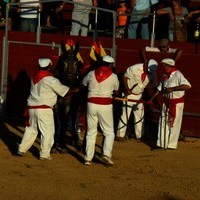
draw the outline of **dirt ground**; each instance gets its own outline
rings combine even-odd
[[[37,159],[39,140],[36,141],[33,148],[23,157],[18,157],[13,155],[23,134],[24,127],[19,125],[6,122],[8,123],[1,123],[0,136],[1,140],[0,145],[0,199],[5,200],[95,200],[154,200],[196,200],[200,199],[200,155],[200,139],[194,138],[188,138],[184,141],[180,141],[177,150],[151,151],[151,141],[139,142],[133,141],[119,142],[115,141],[113,153],[114,167],[106,167],[99,161],[98,156],[101,151],[101,146],[102,136],[98,134],[96,150],[97,155],[91,166],[87,166],[83,165],[83,153],[70,145],[67,144],[68,152],[64,154],[53,154],[53,161],[41,161]]]

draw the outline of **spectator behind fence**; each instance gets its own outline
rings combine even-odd
[[[126,1],[124,0],[120,0],[118,1],[119,3],[119,8],[117,10],[117,23],[116,34],[116,38],[124,38],[125,34],[126,27],[127,23],[127,12]]]
[[[149,17],[151,5],[158,3],[158,0],[149,0],[151,1],[143,0],[130,0],[130,4],[131,14],[129,23],[128,28],[128,37],[129,39],[133,39],[137,38],[137,31],[139,23],[141,24],[141,38],[144,39],[149,39]]]
[[[16,10],[12,5],[12,8],[11,6],[9,10],[8,23],[8,30],[13,30],[13,26],[14,28],[17,23],[16,18],[17,18],[16,14]],[[17,1],[13,0],[2,0],[0,3],[0,17],[1,23],[4,23],[5,22],[6,14],[6,4],[8,3],[12,4],[10,3],[14,3]]]
[[[185,18],[188,14],[188,11],[186,7],[181,6],[180,0],[172,0],[171,2],[171,6],[169,7],[162,8],[157,10],[157,14],[159,15],[168,14],[169,16],[169,22],[168,35],[168,39],[171,41],[187,41],[187,26],[186,28],[187,23],[187,19]]]
[[[36,32],[37,27],[38,23],[38,16],[39,12],[42,8],[42,5],[40,1],[39,0],[35,3],[27,3],[30,2],[29,0],[19,0],[20,3],[26,3],[28,4],[25,4],[19,5],[19,9],[18,12],[20,12],[20,23],[19,30],[25,32]]]
[[[158,47],[152,47],[146,46],[142,51],[142,56],[144,63],[148,63],[148,59],[149,61],[147,54],[149,52],[157,52],[163,54],[166,58],[166,54],[171,54],[171,55],[176,63],[179,58],[180,58],[182,54],[182,50],[177,48],[171,48],[169,42],[169,40],[164,38],[164,39],[159,40],[158,45]]]
[[[74,4],[74,8],[72,14],[72,25],[70,33],[70,35],[78,36],[80,34],[82,36],[87,36],[88,32],[89,18],[89,14],[91,9],[90,7],[76,4]],[[84,4],[92,6],[97,6],[97,0],[72,0],[75,2]]]

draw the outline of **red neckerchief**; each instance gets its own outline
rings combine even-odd
[[[53,76],[53,75],[50,71],[46,70],[39,70],[39,72],[37,72],[35,76],[32,78],[34,85],[36,84],[42,79],[48,76]]]
[[[94,70],[96,71],[94,72],[95,74],[96,79],[98,83],[99,83],[105,80],[112,74],[112,70],[106,66],[101,66],[103,67],[100,67]]]

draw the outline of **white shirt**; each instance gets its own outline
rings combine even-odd
[[[159,48],[157,47],[152,47],[146,46],[145,49],[146,52],[161,52]],[[175,48],[171,48],[169,47],[166,53],[174,53],[178,50]]]
[[[133,65],[128,68],[127,69],[124,75],[125,76],[128,78],[127,83],[129,88],[131,88],[136,84],[137,84],[132,90],[133,93],[136,94],[140,94],[142,93],[149,82],[149,79],[147,75],[144,81],[142,81],[141,77],[142,73],[144,73],[143,67],[143,63],[140,63],[138,64]]]
[[[185,84],[183,85],[187,85],[191,86],[191,85],[188,81],[179,70],[175,70],[177,71],[171,73],[169,79],[165,80],[163,79],[159,85],[157,89],[160,91],[161,91],[165,88],[174,87],[179,86]],[[180,91],[172,91],[174,92],[170,93],[170,97],[169,94],[166,94],[167,97],[171,99],[180,98],[184,96],[185,92],[184,90]]]
[[[56,104],[57,100],[57,95],[59,95],[63,97],[68,91],[69,89],[70,88],[62,84],[61,83],[58,79],[52,76],[47,76],[39,81],[39,82],[35,84],[34,85],[32,80],[31,85],[31,93],[28,99],[28,104],[29,106],[40,105],[46,105],[52,107]]]
[[[38,11],[40,5],[39,0],[35,0],[33,1],[37,1],[39,2],[35,3],[22,4],[21,7],[27,7],[25,8],[21,8],[20,15],[20,17],[25,18],[32,18],[30,19],[36,18],[38,17],[38,13],[39,9]],[[33,0],[20,0],[20,4],[21,3],[31,2]]]
[[[150,8],[151,5],[158,3],[158,0],[138,0],[136,1],[135,10],[144,10]]]
[[[91,71],[85,76],[82,82],[82,83],[84,86],[88,86],[88,97],[108,97],[112,98],[113,91],[119,89],[119,82],[116,74],[112,73],[107,79],[99,83],[100,82],[97,82],[94,71]]]

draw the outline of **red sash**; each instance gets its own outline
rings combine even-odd
[[[52,107],[45,105],[36,105],[34,106],[27,106],[23,114],[23,116],[25,119],[25,124],[26,126],[30,126],[31,124],[29,122],[29,114],[28,109],[50,109],[48,108],[52,109]]]
[[[180,103],[184,103],[184,95],[183,97],[174,99],[165,98],[164,101],[164,102],[166,106],[169,110],[169,122],[170,126],[174,127],[173,126],[173,125],[176,115],[176,104]]]
[[[112,98],[108,97],[90,97],[89,99],[88,97],[88,102],[102,105],[107,105],[112,104],[113,100]]]

